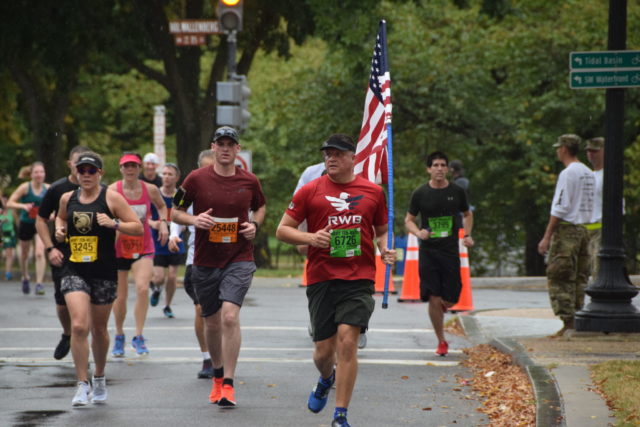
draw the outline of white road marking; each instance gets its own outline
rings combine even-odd
[[[459,361],[431,360],[433,361],[417,360],[391,359],[368,359],[360,358],[358,364],[385,365],[418,366],[450,367],[459,365]],[[141,363],[185,363],[189,362],[198,363],[203,359],[196,357],[155,357],[144,356],[140,357],[107,360],[112,363],[126,363],[130,364]],[[66,361],[64,360],[58,361],[51,358],[19,358],[15,357],[5,358],[0,358],[0,365],[5,364],[22,364],[46,366],[61,365],[73,365],[71,360]],[[238,362],[245,363],[276,363],[280,364],[293,363],[298,363],[313,364],[312,358],[260,358],[240,357]]]
[[[358,350],[358,354],[377,353],[434,353],[436,349],[426,349],[390,348],[366,348]],[[241,352],[255,352],[259,351],[268,352],[287,352],[291,351],[312,352],[313,347],[241,347]],[[50,351],[52,347],[0,347],[0,352],[19,351]],[[190,351],[197,352],[200,350],[196,347],[159,347],[153,346],[152,351]],[[448,354],[462,354],[461,350],[450,349]]]
[[[302,327],[296,326],[242,326],[241,329],[248,331],[302,331],[307,332],[307,326]],[[432,329],[412,328],[406,328],[402,329],[398,328],[373,328],[368,330],[368,333],[429,333],[434,331]],[[12,327],[8,328],[0,328],[0,332],[37,332],[60,331],[59,327],[50,328],[34,327]],[[188,326],[145,326],[145,330],[154,330],[158,331],[173,330],[193,330],[193,325]],[[130,331],[136,329],[133,327],[126,327],[123,329]]]

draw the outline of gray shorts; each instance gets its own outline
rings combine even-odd
[[[117,294],[117,281],[101,279],[92,279],[88,281],[79,276],[72,275],[63,277],[61,281],[61,292],[64,296],[69,293],[78,291],[87,293],[90,297],[91,304],[98,305],[107,305],[113,303],[115,301]]]
[[[253,274],[256,270],[255,262],[250,261],[237,262],[232,263],[223,268],[217,268],[205,267],[193,265],[191,273],[191,280],[198,300],[202,309],[202,317],[207,317],[216,313],[225,301],[241,306],[245,296],[252,282]]]

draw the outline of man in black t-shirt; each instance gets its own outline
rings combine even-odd
[[[428,313],[438,341],[436,355],[445,356],[448,352],[448,345],[444,335],[444,313],[458,301],[461,289],[460,264],[458,241],[459,228],[464,228],[464,237],[463,244],[468,247],[473,245],[471,234],[473,219],[464,189],[446,180],[448,169],[448,158],[444,153],[437,151],[427,155],[426,164],[430,178],[429,182],[419,187],[413,192],[405,219],[406,230],[420,238],[419,261],[419,269],[421,301],[429,301]],[[414,222],[420,214],[420,227]]]
[[[59,360],[65,357],[70,349],[71,321],[64,297],[60,291],[62,266],[69,255],[69,249],[67,244],[57,242],[50,230],[48,222],[54,220],[58,210],[60,198],[64,193],[77,189],[79,186],[77,181],[75,163],[80,155],[90,151],[86,146],[76,146],[70,152],[67,164],[71,173],[66,177],[56,181],[50,186],[41,203],[36,220],[36,229],[44,245],[48,260],[51,266],[52,278],[54,282],[54,294],[57,315],[63,330],[62,336],[54,352],[54,358]]]

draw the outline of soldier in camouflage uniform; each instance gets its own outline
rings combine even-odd
[[[541,255],[548,254],[547,272],[549,295],[553,311],[563,322],[563,327],[553,336],[562,336],[566,330],[573,328],[574,313],[583,307],[585,290],[590,270],[588,225],[592,220],[595,186],[595,179],[592,171],[577,159],[581,138],[573,134],[567,134],[559,137],[555,145],[557,157],[566,167],[559,175],[551,208],[550,217],[544,236],[537,247]]]

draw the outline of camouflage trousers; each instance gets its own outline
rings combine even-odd
[[[556,228],[551,241],[547,268],[548,288],[551,305],[555,315],[560,317],[563,321],[573,319],[575,312],[581,309],[584,303],[585,290],[590,270],[589,235],[587,230],[582,226],[562,223]]]
[[[600,260],[598,255],[601,247],[602,229],[598,228],[599,229],[588,230],[589,236],[589,250],[590,254],[591,276],[592,281],[596,279],[598,275],[600,264]]]

